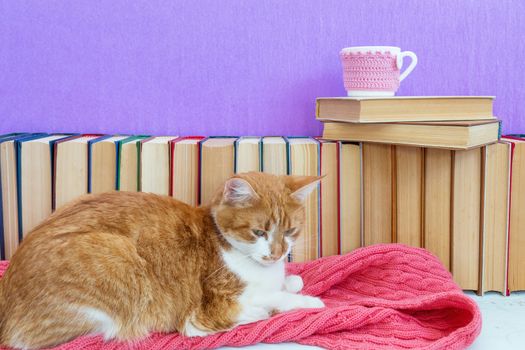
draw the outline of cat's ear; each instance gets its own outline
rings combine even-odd
[[[251,204],[258,196],[251,185],[245,180],[240,178],[232,178],[227,180],[224,186],[223,195],[223,203],[234,206],[243,207]]]
[[[308,196],[318,185],[324,176],[285,176],[285,182],[286,186],[290,189],[292,198],[300,202],[304,202]]]

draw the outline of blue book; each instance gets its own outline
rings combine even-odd
[[[149,138],[151,136],[145,135],[136,135],[134,136],[130,136],[124,139],[117,141],[117,158],[116,181],[116,189],[120,191],[139,191],[140,154],[141,145],[141,141]]]
[[[17,174],[16,154],[15,141],[20,138],[27,137],[28,133],[13,133],[0,136],[0,260],[10,259],[14,253],[18,245],[18,225]]]
[[[117,189],[117,168],[118,164],[117,159],[119,142],[129,137],[128,136],[122,135],[105,135],[88,141],[88,193],[99,193],[111,191]]]
[[[34,134],[27,137],[20,138],[15,141],[16,148],[17,168],[18,226],[19,242],[35,227],[47,218],[52,213],[52,194],[54,155],[53,149],[55,142],[70,136],[65,134],[42,134]]]

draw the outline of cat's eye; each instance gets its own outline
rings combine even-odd
[[[262,230],[259,230],[255,229],[251,231],[254,232],[252,233],[258,237],[262,237],[266,236],[266,232]]]
[[[289,236],[293,234],[294,232],[295,234],[296,228],[291,228],[287,230],[284,233],[285,236]]]

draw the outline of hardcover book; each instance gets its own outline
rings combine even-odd
[[[287,152],[288,150],[287,139],[282,137],[274,136],[268,137],[263,137],[262,142],[262,171],[268,173],[276,175],[286,175],[288,172],[288,156]]]
[[[393,97],[342,97],[316,98],[316,118],[321,121],[334,121],[366,123],[416,121],[455,121],[489,119],[493,119],[493,97],[487,96],[397,96]]]
[[[392,243],[393,239],[393,219],[395,214],[393,212],[393,166],[392,168],[394,147],[390,145],[385,145],[368,143],[364,143],[362,152],[363,162],[363,235],[365,246],[381,243]]]
[[[146,135],[138,135],[136,136],[130,136],[122,140],[117,141],[117,190],[124,191],[132,191],[137,192],[139,189],[139,173],[140,141],[149,137]]]
[[[519,136],[508,136],[501,138],[505,141],[512,142],[514,146],[511,171],[511,191],[510,214],[509,239],[508,276],[508,288],[509,292],[525,290],[525,259],[522,258],[525,256],[525,163],[525,140]]]
[[[200,143],[200,204],[208,204],[219,188],[226,180],[234,174],[235,169],[234,154],[235,156],[234,144],[238,137],[211,137],[202,140]]]
[[[453,171],[452,160],[452,151],[448,150],[432,148],[424,149],[424,199],[422,216],[423,228],[422,246],[427,249],[439,258],[446,268],[450,270],[451,253],[451,211]]]
[[[502,141],[498,143],[487,146],[483,153],[485,165],[484,174],[485,190],[483,194],[483,221],[481,263],[482,268],[480,277],[481,283],[480,290],[481,294],[487,291],[498,291],[506,296],[507,291],[507,273],[509,221],[508,212],[510,204],[510,175],[512,160],[512,142]]]
[[[262,167],[262,138],[260,137],[245,136],[238,138],[235,142],[235,173],[242,173],[254,171],[261,171]]]
[[[481,193],[484,189],[482,174],[482,153],[480,148],[470,150],[453,152],[453,159],[452,207],[451,224],[451,245],[452,249],[451,258],[451,271],[456,282],[464,289],[479,291],[480,255],[481,218],[483,205]]]
[[[139,187],[140,191],[164,195],[169,195],[170,189],[170,142],[178,138],[176,136],[159,136],[155,137],[151,137],[140,141],[140,178]]]
[[[393,241],[417,247],[421,247],[423,234],[422,227],[422,214],[424,205],[423,196],[424,174],[423,157],[424,149],[419,147],[400,146],[396,146],[393,154],[395,158],[395,168],[393,172],[395,179],[395,191],[393,191],[395,208],[394,209],[396,213],[395,218],[394,237]]]
[[[88,193],[99,193],[111,191],[117,189],[116,185],[117,181],[117,163],[118,141],[125,139],[128,136],[115,136],[108,135],[93,139],[88,141]]]
[[[171,170],[170,174],[171,194],[174,198],[193,206],[198,205],[199,163],[200,156],[199,149],[199,142],[205,137],[197,136],[186,137],[178,138],[170,142],[171,152]]]
[[[363,246],[362,213],[363,192],[362,181],[362,145],[358,143],[352,143],[342,142],[341,146],[339,167],[340,171],[340,247],[340,252],[344,254]]]
[[[340,209],[339,207],[340,179],[339,163],[341,142],[327,141],[319,139],[320,151],[320,157],[321,175],[324,176],[320,184],[320,200],[319,204],[320,208],[320,250],[321,256],[328,256],[340,254],[340,237],[339,233],[340,229]]]
[[[17,172],[16,149],[15,144],[16,140],[27,136],[29,134],[19,133],[13,133],[0,136],[0,260],[7,260],[11,258],[18,245],[18,219]]]
[[[57,209],[80,196],[88,193],[88,142],[102,135],[91,135],[87,134],[73,136],[56,141],[54,145],[54,176],[53,199],[53,209]]]
[[[405,145],[409,146],[432,147],[451,149],[469,149],[497,142],[499,137],[500,127],[499,120],[474,121],[440,122],[387,123],[373,124],[339,123],[324,123],[323,139],[340,140]]]
[[[316,188],[305,201],[306,217],[305,225],[302,233],[296,242],[292,250],[292,261],[297,262],[310,261],[316,259],[320,256],[320,239],[319,235],[320,231],[320,192]],[[288,137],[288,148],[289,160],[288,162],[290,175],[299,175],[320,176],[319,142],[313,138],[305,137]]]
[[[53,149],[55,142],[70,136],[63,134],[55,135],[41,134],[37,134],[15,140],[17,163],[17,177],[18,217],[19,241],[23,239],[26,234],[39,224],[51,214],[53,209],[53,172],[54,156]]]

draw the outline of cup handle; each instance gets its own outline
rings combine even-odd
[[[397,66],[400,71],[403,65],[403,58],[407,56],[411,58],[411,62],[409,66],[403,71],[399,78],[400,82],[406,78],[413,70],[417,64],[418,60],[416,55],[414,52],[408,51],[404,51],[400,53],[399,53],[397,57]]]

